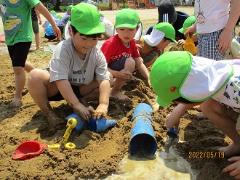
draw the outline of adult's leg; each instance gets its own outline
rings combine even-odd
[[[237,117],[235,112],[232,112],[230,115],[228,112],[225,106],[212,99],[209,100],[201,104],[201,108],[202,112],[206,115],[211,122],[212,122],[228,136],[233,142],[232,144],[219,150],[224,151],[226,156],[230,156],[236,154],[238,154],[240,151],[240,136],[237,131],[236,128],[236,122],[234,119]]]

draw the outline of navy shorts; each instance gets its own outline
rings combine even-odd
[[[26,63],[28,53],[32,42],[20,42],[13,45],[9,46],[8,47],[8,51],[12,62],[12,66],[15,67],[25,67],[25,61]]]
[[[119,71],[123,69],[124,69],[125,63],[127,59],[127,57],[122,57],[112,62],[108,65],[109,68],[113,70]]]
[[[57,101],[64,100],[64,99],[60,92],[58,91],[59,92],[55,95],[51,97],[48,97],[48,101]],[[77,86],[71,85],[72,88],[74,93],[78,98],[82,98],[83,97],[80,93],[79,86]]]

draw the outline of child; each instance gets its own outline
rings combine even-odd
[[[45,6],[38,0],[24,0],[14,1],[2,0],[0,6],[4,29],[5,34],[6,42],[11,60],[15,76],[15,87],[16,85],[14,97],[11,103],[10,102],[10,107],[20,107],[22,104],[22,93],[25,83],[25,75],[24,68],[28,72],[32,70],[33,68],[29,63],[25,63],[27,58],[28,53],[31,45],[33,32],[32,32],[31,9],[35,7],[35,9],[45,16],[46,20],[47,18],[54,28],[54,31],[59,38],[62,35],[59,29],[56,25],[50,14]]]
[[[194,23],[195,25],[196,20],[195,16],[189,16],[184,22],[182,27],[178,30],[180,33],[185,34],[187,29],[193,25]]]
[[[150,74],[150,78],[151,84],[158,97],[157,100],[160,106],[167,107],[172,101],[179,103],[179,102],[190,105],[193,104],[201,104],[201,109],[206,116],[218,127],[232,139],[233,143],[226,147],[219,149],[225,152],[226,157],[240,152],[240,136],[236,129],[236,118],[239,114],[240,110],[240,70],[239,72],[240,64],[240,60],[214,61],[214,60],[201,57],[193,56],[189,53],[185,51],[176,51],[174,52],[169,52],[165,53],[158,58],[153,65]]]
[[[155,2],[157,3],[156,5],[158,8],[158,23],[163,22],[168,22],[173,25],[174,28],[176,32],[176,38],[177,40],[184,39],[184,35],[182,33],[178,32],[178,28],[179,30],[182,26],[185,20],[188,16],[189,15],[185,13],[180,11],[176,11],[174,5],[171,0],[159,0]],[[152,32],[152,27],[150,27],[147,32],[146,34],[150,34],[151,30]]]
[[[109,70],[113,77],[117,79],[114,82],[111,94],[112,96],[118,98],[116,99],[125,100],[129,98],[120,92],[120,91],[125,82],[132,79],[132,74],[134,70],[138,69],[143,77],[148,80],[149,73],[141,58],[135,43],[134,38],[136,32],[140,21],[139,17],[136,11],[132,9],[123,9],[117,12],[115,22],[115,26],[117,34],[105,41],[101,49],[106,58],[108,65]],[[136,64],[136,68],[135,67]]]
[[[230,48],[232,37],[236,23],[239,17],[240,13],[240,1],[232,0],[223,1],[207,0],[202,0],[200,1],[195,1],[194,7],[194,11],[196,19],[196,23],[189,28],[186,33],[197,33],[198,45],[198,55],[204,57],[216,60],[220,60],[224,59],[226,50]],[[231,7],[230,5],[231,2]]]
[[[49,41],[54,40],[57,38],[57,37],[54,32],[54,30],[50,22],[49,21],[45,21],[43,25],[44,31],[44,37],[48,39]],[[60,15],[59,17],[55,11],[52,11],[50,12],[52,17],[57,25],[61,32],[62,34],[63,32],[64,27],[62,26],[61,17]]]
[[[109,73],[107,69],[107,64],[104,56],[100,50],[95,47],[99,38],[105,30],[104,26],[100,21],[100,15],[96,8],[92,5],[84,3],[80,3],[72,7],[71,16],[71,38],[63,41],[58,44],[49,65],[49,70],[34,69],[30,74],[28,84],[29,91],[34,101],[40,108],[48,120],[49,126],[49,135],[54,133],[56,131],[55,126],[59,123],[58,118],[51,108],[49,102],[50,101],[55,101],[65,99],[78,115],[85,120],[87,120],[93,115],[96,119],[106,114],[108,110],[110,89],[109,77]],[[95,111],[81,103],[80,100],[85,99],[94,95],[99,94],[99,104]]]
[[[192,26],[194,23],[195,25],[196,20],[195,16],[189,16],[184,22],[182,28],[181,27],[178,31],[183,34],[185,35],[184,39],[180,40],[179,40],[183,45],[184,50],[187,51],[191,52],[191,54],[196,55],[197,53],[197,48],[195,44],[197,44],[197,38],[196,34],[185,34],[188,28]]]
[[[143,36],[143,39],[140,41],[139,48],[140,53],[144,61],[144,63],[147,67],[151,66],[157,57],[162,53],[166,51],[181,50],[183,50],[181,45],[176,43],[175,38],[175,30],[171,24],[166,22],[161,22],[154,26],[152,32],[148,35]]]

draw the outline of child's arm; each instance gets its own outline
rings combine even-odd
[[[137,71],[138,69],[140,73],[146,80],[149,80],[149,72],[146,66],[144,65],[143,60],[141,57],[137,57],[139,58],[135,58],[136,64]]]
[[[166,122],[166,127],[169,128],[174,128],[172,127],[178,128],[180,119],[186,112],[186,111],[191,108],[196,104],[187,104],[179,103],[168,116]]]
[[[230,11],[229,17],[228,21],[220,35],[218,41],[218,46],[220,51],[224,52],[229,48],[230,48],[232,37],[233,31],[234,33],[234,28],[237,22],[240,15],[240,1],[238,0],[231,0]]]
[[[114,78],[120,78],[126,80],[131,80],[133,76],[132,75],[130,72],[121,70],[121,71],[112,70],[111,68],[108,68],[108,70],[112,75]]]
[[[65,100],[69,103],[72,108],[73,106],[74,111],[80,115],[84,120],[88,120],[91,116],[90,109],[86,107],[82,104],[80,102],[78,98],[73,91],[73,90],[69,81],[67,80],[59,80],[57,81],[56,82],[57,88],[58,88],[61,94]]]
[[[34,9],[36,13],[39,24],[41,25],[42,23],[41,17],[39,11],[38,11],[35,9]]]
[[[196,23],[194,24],[188,28],[186,30],[184,34],[184,36],[188,37],[186,36],[188,36],[192,37],[191,36],[196,33]]]
[[[99,85],[99,104],[95,111],[94,112],[94,118],[98,119],[99,118],[102,116],[106,116],[107,114],[109,104],[110,90],[111,90],[110,88],[110,84],[109,80],[100,80],[102,81],[98,81]]]
[[[49,21],[52,26],[55,33],[59,40],[60,38],[61,40],[61,32],[53,18],[46,7],[40,2],[35,8],[40,13]]]

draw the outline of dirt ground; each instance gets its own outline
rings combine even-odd
[[[34,103],[27,90],[24,90],[23,105],[19,110],[10,109],[8,105],[13,96],[14,90],[14,76],[8,55],[4,44],[0,44],[0,80],[0,142],[1,146],[0,157],[0,179],[74,179],[78,178],[91,179],[104,178],[113,173],[117,173],[119,163],[128,152],[128,146],[130,138],[130,131],[132,126],[131,119],[131,112],[136,105],[141,102],[146,102],[156,97],[150,88],[146,86],[144,82],[139,79],[134,80],[124,87],[125,92],[131,99],[131,103],[122,103],[111,100],[109,110],[109,117],[117,120],[117,125],[106,132],[100,133],[95,133],[86,129],[80,134],[73,133],[70,140],[78,145],[76,150],[53,151],[47,150],[39,156],[25,161],[12,161],[11,155],[19,144],[25,140],[37,140],[43,143],[50,144],[60,142],[65,130],[64,124],[62,130],[58,130],[56,134],[50,137],[46,137],[47,129],[47,124],[46,119]],[[193,156],[194,152],[216,152],[217,147],[227,145],[229,141],[222,132],[217,129],[206,119],[199,119],[196,115],[199,111],[192,109],[181,119],[180,136],[181,142],[174,146],[179,155],[185,158],[190,163],[192,168],[199,170],[198,180],[206,180],[232,179],[227,175],[221,173],[222,168],[227,164],[227,160],[220,155],[199,157],[201,155]],[[163,149],[166,136],[165,119],[173,107],[166,109],[160,109],[153,114],[153,125],[155,132],[159,151]],[[48,63],[52,53],[40,50],[29,53],[28,59],[35,67],[44,68]],[[72,112],[65,101],[51,103],[57,115],[63,119]],[[90,105],[96,107],[96,102],[90,102]],[[43,46],[47,46],[47,42],[43,39]],[[153,18],[148,21],[154,21]]]

